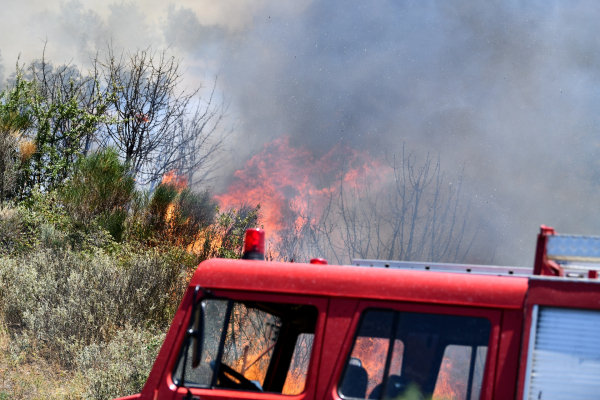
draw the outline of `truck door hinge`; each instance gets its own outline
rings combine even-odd
[[[184,400],[200,400],[200,397],[198,396],[193,396],[190,390],[188,388],[187,394],[181,399]]]

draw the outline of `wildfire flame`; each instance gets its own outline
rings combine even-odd
[[[273,337],[274,331],[278,329],[277,324],[273,318],[265,313],[236,306],[232,311],[232,323],[228,326],[224,357],[222,361],[249,380],[258,382],[263,385],[271,360],[276,341]],[[312,334],[308,340],[306,334],[301,334],[298,339],[290,365],[282,393],[289,395],[299,394],[303,392],[312,345]],[[235,380],[233,376],[228,377]]]
[[[161,184],[170,185],[174,186],[178,190],[180,191],[186,188],[188,184],[188,180],[186,176],[176,174],[176,170],[172,170],[164,174],[162,178]]]
[[[368,397],[376,386],[382,382],[385,366],[385,361],[389,346],[389,339],[385,338],[363,337],[358,337],[353,350],[351,356],[359,359],[367,372],[368,377],[367,396]]]
[[[432,399],[435,400],[454,400],[465,399],[467,394],[467,386],[469,374],[469,363],[471,355],[471,348],[466,346],[451,346],[447,346],[440,369]]]
[[[186,188],[187,188],[187,177],[177,174],[175,169],[164,174],[160,183],[164,185],[169,185],[175,187],[178,192],[180,192]],[[175,206],[171,203],[166,210],[165,221],[168,222],[172,220],[174,212]]]
[[[469,362],[471,355],[471,348],[466,346],[451,346],[447,346],[437,379],[435,389],[430,400],[461,400],[466,398],[469,372]],[[360,360],[368,375],[367,397],[369,397],[376,386],[382,382],[389,345],[389,338],[363,337],[357,337],[351,356]],[[400,340],[395,340],[390,368],[389,375],[401,375],[404,349],[404,343]]]
[[[327,202],[328,197],[342,184],[348,188],[356,188],[367,179],[376,179],[377,163],[371,160],[367,154],[342,146],[336,146],[319,159],[315,158],[308,150],[290,147],[289,137],[285,136],[266,144],[261,152],[250,159],[241,170],[235,172],[235,178],[228,188],[226,193],[216,196],[223,208],[235,207],[241,204],[260,204],[261,223],[269,234],[270,240],[278,241],[278,233],[284,228],[301,223],[300,219],[308,217],[309,212],[313,221],[320,214]]]
[[[246,343],[242,357],[234,361],[230,366],[246,377],[247,379],[259,382],[263,382],[265,378],[269,364],[273,346],[265,350],[254,348],[253,350],[250,345]],[[308,365],[301,365],[295,368],[291,368],[288,372],[282,394],[289,395],[294,395],[302,393],[305,386],[306,374]]]

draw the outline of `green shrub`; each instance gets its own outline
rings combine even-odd
[[[138,254],[122,254],[110,256],[99,250],[92,254],[57,250],[40,249],[27,257],[14,258],[0,257],[0,306],[5,321],[15,327],[38,344],[37,352],[49,360],[58,361],[64,368],[72,368],[76,357],[83,347],[95,344],[110,342],[120,330],[128,326],[164,329],[169,325],[185,289],[187,281],[189,264],[181,253],[174,252],[160,253],[154,250]]]
[[[0,254],[16,256],[16,255],[30,252],[39,244],[40,240],[42,227],[47,223],[45,216],[41,213],[22,204],[17,205],[6,203],[0,205]],[[44,232],[44,237],[48,239],[48,232]],[[56,235],[63,235],[59,231]]]
[[[125,224],[125,230],[123,234],[125,238],[132,242],[144,243],[148,243],[155,235],[150,222],[150,212],[149,212],[151,197],[149,192],[145,190],[140,191],[135,191],[130,205],[129,214]]]
[[[121,241],[128,207],[134,195],[135,182],[129,171],[129,167],[120,161],[117,151],[111,148],[107,148],[83,158],[78,159],[71,179],[61,188],[59,192],[62,203],[73,219],[85,226],[89,226],[94,219],[118,241]]]
[[[12,132],[9,130],[3,128],[0,120],[0,201],[2,201],[9,196],[16,186],[18,175],[19,159],[18,155],[19,141],[18,133]]]
[[[94,344],[85,347],[77,357],[77,364],[78,370],[82,371],[88,382],[87,398],[102,400],[139,393],[142,389],[164,339],[166,333],[155,333],[137,328],[127,327],[118,332],[114,338],[108,343]]]
[[[107,231],[112,237],[115,241],[120,242],[124,239],[124,233],[126,229],[125,223],[128,216],[127,210],[122,209],[116,209],[111,212],[107,212],[103,213],[99,216],[97,221],[99,226]]]
[[[260,206],[253,207],[248,205],[243,205],[238,209],[230,209],[225,212],[219,214],[218,223],[213,226],[211,230],[215,236],[221,237],[220,244],[215,255],[206,255],[209,257],[235,258],[240,258],[242,254],[242,248],[246,229],[250,228],[254,228],[258,226],[258,214]]]
[[[217,208],[217,204],[212,198],[208,191],[197,193],[192,192],[190,189],[185,189],[180,192],[177,200],[171,220],[171,224],[172,234],[176,237],[180,238],[180,243],[186,246],[195,240],[198,233],[214,222]]]
[[[23,228],[22,210],[18,208],[0,204],[0,254],[9,254],[17,250],[21,242],[24,233]]]
[[[173,209],[179,192],[177,188],[173,185],[160,184],[156,189],[152,195],[148,208],[149,215],[148,215],[150,227],[158,233],[164,234],[168,228],[168,212]]]
[[[16,84],[11,89],[0,92],[0,202],[10,196],[18,183],[20,169],[29,159],[35,152],[35,144],[31,141],[24,138],[23,133],[28,130],[31,124],[31,119],[24,104],[24,100],[31,94],[31,84],[23,81],[18,74]]]

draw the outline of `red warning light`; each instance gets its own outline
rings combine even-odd
[[[326,259],[322,258],[314,258],[310,260],[310,264],[318,264],[327,265],[328,263],[328,261]]]
[[[261,229],[255,228],[251,228],[246,230],[244,245],[243,259],[258,260],[264,260],[265,244],[265,231]]]

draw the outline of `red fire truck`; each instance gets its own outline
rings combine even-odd
[[[142,392],[123,399],[217,400],[229,399],[298,400],[321,399],[463,399],[600,399],[600,282],[596,271],[600,268],[600,237],[561,235],[542,225],[533,268],[485,266],[355,259],[352,266],[327,265],[326,260],[316,259],[309,264],[264,262],[264,232],[250,229],[246,238],[244,260],[213,259],[201,263],[192,279]]]

